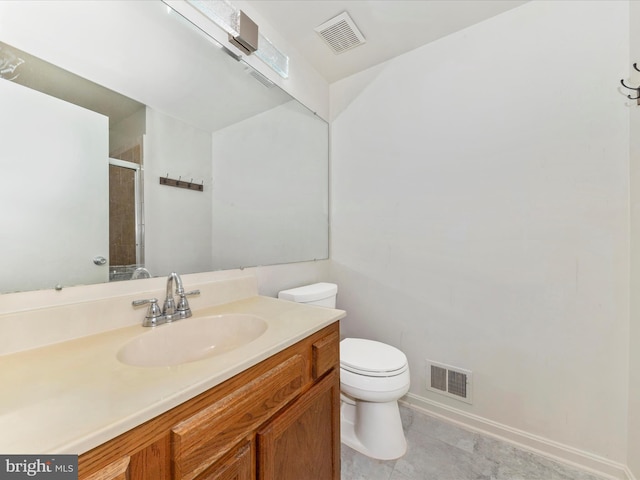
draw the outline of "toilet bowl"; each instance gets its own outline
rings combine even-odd
[[[399,350],[387,344],[370,340],[354,338],[345,338],[340,343],[341,434],[342,442],[353,449],[376,459],[389,460],[401,457],[406,451],[406,442],[403,430],[397,400],[408,392],[410,384],[410,376],[406,356]]]
[[[410,377],[407,359],[403,352],[392,346],[376,341],[358,338],[345,338],[340,342],[341,442],[366,456],[383,460],[399,459],[406,451],[406,442],[402,426],[397,400],[408,392],[410,384]],[[278,298],[313,305],[335,308],[337,285],[329,283],[318,283],[279,292]]]

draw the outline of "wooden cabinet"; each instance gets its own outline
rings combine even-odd
[[[335,398],[339,393],[339,382],[336,383],[337,371],[333,370],[330,374],[297,400],[292,406],[286,409],[263,429],[258,432],[257,441],[259,453],[259,462],[258,479],[263,480],[339,479],[340,466],[339,413]]]
[[[339,391],[339,326],[338,321],[204,393],[80,456],[79,461],[79,480],[251,480],[255,479],[268,480],[338,480],[340,476]]]

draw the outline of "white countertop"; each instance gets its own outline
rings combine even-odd
[[[232,351],[205,359],[172,367],[132,367],[119,362],[116,357],[119,349],[133,338],[151,330],[141,326],[132,326],[31,350],[0,356],[0,452],[28,454],[62,453],[81,454],[203,392],[345,316],[343,311],[305,305],[259,296],[254,296],[242,300],[194,311],[194,317],[225,313],[250,313],[264,318],[268,324],[266,332],[255,340]]]

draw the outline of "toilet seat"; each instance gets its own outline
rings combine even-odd
[[[396,348],[383,343],[371,340],[355,338],[345,338],[340,343],[340,365],[341,369],[360,375],[372,377],[390,377],[400,375],[408,370],[408,363],[405,354]]]

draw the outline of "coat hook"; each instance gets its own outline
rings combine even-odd
[[[625,84],[624,79],[621,79],[620,81],[622,85],[623,86],[628,89],[633,90],[638,90],[638,88],[632,87],[629,86]]]
[[[193,184],[193,177],[190,182],[183,181],[181,176],[176,180],[168,177],[160,177],[159,179],[161,185],[165,185],[194,190],[202,192],[203,190],[203,185]]]
[[[632,95],[627,95],[628,98],[633,100],[637,100],[640,99],[640,87],[631,87],[625,84],[624,80],[622,79],[621,78],[620,82],[622,85],[624,87],[630,90],[634,90],[638,95],[635,97],[630,96]],[[635,68],[635,63],[634,66]]]
[[[634,63],[633,66],[636,71],[640,72],[640,70],[637,65],[637,63]]]

